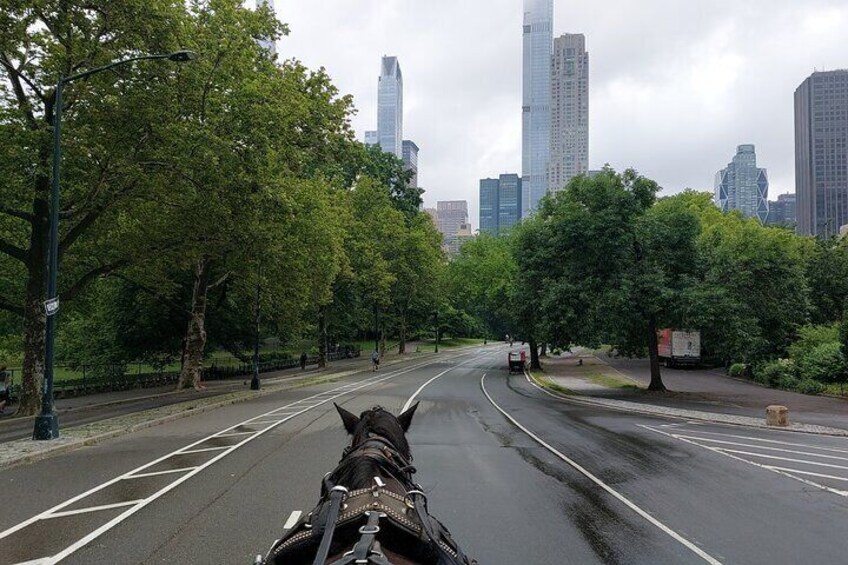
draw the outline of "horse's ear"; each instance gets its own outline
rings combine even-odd
[[[338,405],[339,404],[334,403],[335,406],[342,420],[344,426],[346,430],[349,434],[354,434],[357,426],[359,424],[360,418],[348,411]]]
[[[412,418],[419,404],[417,401],[415,404],[398,416],[398,420],[401,425],[404,432],[408,431],[411,424]]]

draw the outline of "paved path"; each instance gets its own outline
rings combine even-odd
[[[765,407],[771,404],[780,404],[789,407],[791,421],[848,430],[848,399],[814,396],[774,389],[728,377],[716,370],[691,370],[662,368],[663,380],[671,394],[659,394],[626,388],[612,389],[595,384],[586,376],[591,373],[604,373],[645,388],[650,381],[650,368],[647,360],[620,359],[584,354],[582,366],[577,366],[578,357],[550,357],[544,360],[546,374],[556,376],[562,386],[588,396],[621,400],[649,405],[705,412],[715,412],[742,417],[764,419]]]
[[[848,447],[848,439],[765,430],[748,430],[712,424],[689,424],[579,405],[549,397],[518,375],[506,375],[504,347],[487,347],[413,360],[375,374],[365,371],[337,381],[277,393],[172,422],[28,465],[0,471],[0,565],[16,562],[102,564],[127,563],[250,563],[254,553],[265,551],[293,511],[309,511],[316,502],[321,476],[335,465],[348,441],[331,403],[338,402],[355,413],[378,404],[397,412],[414,394],[421,402],[409,436],[419,481],[428,493],[431,508],[480,565],[629,563],[844,563],[844,541],[848,535],[848,499],[839,492],[843,471],[814,463],[838,464]],[[825,469],[832,479],[802,474]]]

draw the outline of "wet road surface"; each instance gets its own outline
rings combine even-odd
[[[428,492],[431,511],[448,526],[465,551],[483,565],[583,563],[844,563],[848,524],[848,499],[843,495],[848,442],[841,439],[643,417],[572,404],[546,396],[521,377],[502,370],[506,349],[491,347],[411,363],[382,373],[363,373],[338,382],[280,393],[183,419],[30,465],[0,471],[0,564],[64,557],[63,563],[250,563],[254,554],[265,552],[293,511],[310,511],[317,500],[321,476],[335,466],[348,440],[331,402],[338,402],[355,413],[379,404],[396,412],[427,381],[448,370],[416,395],[421,402],[408,435],[418,471],[416,478]],[[481,390],[481,377],[492,400],[535,437],[530,436],[499,412]]]

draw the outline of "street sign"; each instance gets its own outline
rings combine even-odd
[[[58,311],[59,307],[59,297],[45,301],[44,305],[47,316],[51,316],[55,315]]]

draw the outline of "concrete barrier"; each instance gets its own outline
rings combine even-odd
[[[766,408],[766,422],[767,426],[787,427],[789,424],[789,411],[787,407],[780,405],[771,405]]]

